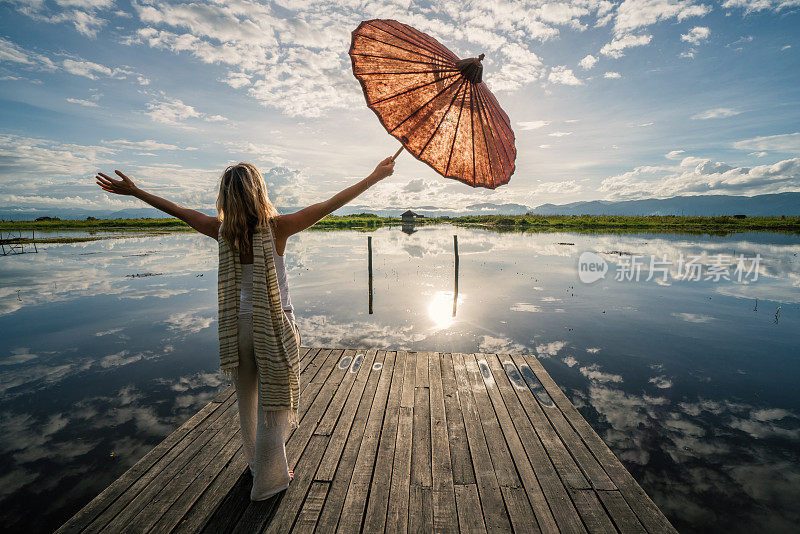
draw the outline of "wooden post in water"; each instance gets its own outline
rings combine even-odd
[[[369,294],[369,306],[368,310],[369,314],[373,314],[373,281],[372,258],[372,236],[368,236],[368,272]]]
[[[453,317],[455,317],[457,308],[458,288],[459,261],[458,248],[457,235],[454,234],[454,255],[455,259],[454,268],[454,288],[453,311]]]

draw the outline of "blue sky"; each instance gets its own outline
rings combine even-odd
[[[194,208],[213,208],[220,171],[231,162],[250,161],[261,168],[276,206],[301,206],[323,199],[365,175],[397,146],[365,105],[347,54],[351,32],[362,19],[392,18],[426,31],[463,58],[485,53],[484,78],[508,114],[516,134],[517,166],[510,183],[493,191],[472,188],[441,177],[406,153],[397,160],[396,173],[354,202],[372,209],[432,206],[455,210],[479,202],[534,205],[596,199],[628,199],[699,194],[758,194],[800,190],[800,0],[651,0],[547,2],[284,1],[267,3],[196,0],[187,3],[156,0],[7,0],[0,2],[0,207],[115,209],[142,205],[137,201],[108,195],[93,184],[94,172],[122,169],[148,190]]]

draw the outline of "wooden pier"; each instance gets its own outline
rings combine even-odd
[[[242,452],[235,392],[228,387],[71,518],[57,532],[213,533],[354,532],[676,532],[668,520],[565,396],[534,356],[303,348],[301,370],[301,425],[287,436],[287,457],[296,476],[286,492],[260,503],[248,500],[252,479]]]

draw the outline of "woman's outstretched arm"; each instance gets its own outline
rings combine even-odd
[[[219,223],[217,218],[198,211],[182,207],[170,201],[147,192],[137,187],[132,180],[120,171],[114,171],[122,180],[116,180],[102,173],[97,173],[96,182],[101,188],[110,193],[133,196],[166,213],[182,220],[199,232],[217,240],[217,234]]]
[[[341,191],[327,200],[309,206],[296,212],[278,216],[277,221],[276,247],[280,253],[288,237],[311,226],[324,217],[348,203],[365,191],[370,187],[393,173],[394,165],[394,160],[390,157],[380,162],[371,174],[359,182]]]

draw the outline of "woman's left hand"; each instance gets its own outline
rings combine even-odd
[[[388,157],[379,163],[371,174],[371,177],[377,181],[381,180],[393,174],[394,170],[394,161],[392,157]]]
[[[115,172],[122,180],[115,180],[105,174],[99,172],[96,176],[96,183],[103,189],[108,192],[120,195],[135,195],[139,190],[132,180],[116,169]]]

